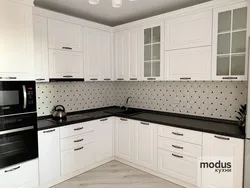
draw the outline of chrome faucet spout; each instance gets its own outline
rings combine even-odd
[[[128,109],[128,107],[129,99],[132,99],[132,97],[128,97],[126,100],[125,107],[127,111]]]

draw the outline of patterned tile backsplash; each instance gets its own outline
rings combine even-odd
[[[43,83],[37,84],[37,95],[38,115],[41,116],[50,114],[50,112],[55,105],[60,104],[65,105],[67,112],[115,105],[123,105],[127,97],[131,96],[132,98],[129,102],[129,106],[131,107],[178,113],[227,119],[234,119],[241,104],[245,104],[247,99],[247,82],[73,82],[71,83]]]

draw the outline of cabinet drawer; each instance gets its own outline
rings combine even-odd
[[[162,137],[158,137],[158,148],[166,150],[177,153],[183,155],[192,157],[196,158],[200,158],[201,156],[202,149],[201,146],[193,144],[187,143],[180,141],[175,140]]]
[[[94,144],[90,144],[82,146],[81,146],[61,152],[61,174],[64,175],[68,174],[73,172],[84,168],[94,163]]]
[[[174,153],[159,149],[158,150],[158,170],[159,172],[177,179],[199,187],[201,183],[201,172],[198,167],[198,160],[196,159],[184,156]]]
[[[193,131],[188,130],[179,128],[171,127],[167,126],[163,126],[159,125],[158,128],[158,135],[160,136],[169,138],[177,140],[191,143],[201,145],[202,143],[202,134],[201,132]]]
[[[0,175],[0,187],[3,188],[33,188],[38,186],[38,160],[34,160],[18,164],[2,169],[1,168]]]
[[[60,138],[64,138],[72,136],[74,136],[90,132],[93,132],[94,130],[94,129],[91,125],[90,123],[78,123],[80,124],[76,124],[63,127],[60,128]]]
[[[86,144],[93,143],[94,141],[94,134],[91,132],[88,133],[79,135],[67,138],[61,139],[61,151],[67,150],[72,148],[81,146]]]

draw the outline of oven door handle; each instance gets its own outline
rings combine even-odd
[[[27,107],[27,95],[26,86],[24,85],[22,86],[23,90],[23,97],[24,101],[23,105],[23,109],[26,109]]]
[[[20,132],[28,130],[30,130],[34,129],[34,126],[29,126],[27,127],[26,127],[14,129],[2,131],[0,131],[0,135],[4,135],[12,133]]]

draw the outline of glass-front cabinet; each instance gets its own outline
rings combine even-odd
[[[142,76],[143,80],[152,80],[150,81],[158,80],[162,80],[163,76],[163,65],[164,59],[163,61],[164,54],[164,50],[163,46],[164,38],[163,40],[164,34],[164,30],[163,32],[164,27],[164,23],[158,23],[160,24],[156,24],[148,26],[143,28],[143,56],[142,54],[143,60],[143,66]]]
[[[214,10],[214,23],[213,56],[213,74],[212,76],[213,80],[247,80],[247,54],[248,50],[247,35],[247,10],[246,3],[240,3],[220,8]]]

